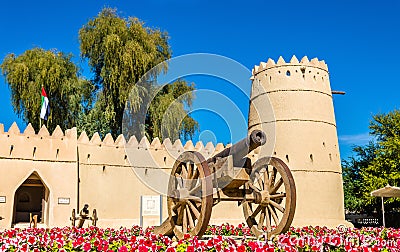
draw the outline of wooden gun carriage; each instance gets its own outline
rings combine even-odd
[[[92,226],[96,226],[98,219],[97,214],[97,210],[93,208],[93,212],[92,216],[89,216],[89,212],[88,208],[89,208],[88,204],[85,204],[83,208],[80,212],[78,216],[76,213],[74,208],[72,211],[72,215],[70,218],[71,222],[73,227],[75,227],[76,222],[78,219],[78,223],[77,227],[80,228],[82,228],[86,219],[92,222]]]
[[[255,236],[259,237],[265,234],[269,238],[274,235],[287,231],[292,223],[296,204],[296,192],[294,180],[289,168],[283,161],[276,157],[262,157],[252,164],[250,159],[246,156],[253,150],[266,143],[266,134],[259,130],[254,130],[248,137],[227,148],[206,160],[200,152],[190,151],[182,153],[174,163],[169,181],[167,201],[168,209],[168,217],[160,226],[155,228],[155,232],[166,235],[174,235],[178,238],[183,238],[185,234],[201,237],[206,230],[211,216],[212,207],[222,201],[236,201],[242,206],[245,219],[247,224]]]

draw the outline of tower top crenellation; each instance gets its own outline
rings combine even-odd
[[[252,76],[256,75],[261,72],[268,69],[287,66],[306,66],[311,67],[318,68],[325,71],[328,71],[328,67],[324,60],[319,60],[318,58],[314,58],[310,60],[309,60],[307,56],[305,56],[299,61],[295,55],[294,54],[289,62],[285,61],[282,56],[279,57],[277,62],[270,58],[265,62],[260,62],[260,64],[259,65],[255,65],[253,69],[252,70]]]

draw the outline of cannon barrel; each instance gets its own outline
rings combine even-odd
[[[244,157],[253,150],[262,145],[266,144],[266,136],[264,132],[260,130],[253,130],[249,136],[243,139],[230,147],[223,150],[207,160],[207,163],[215,163],[218,158],[222,158],[227,157],[231,154],[233,157],[233,163],[235,167],[242,167],[245,163]]]

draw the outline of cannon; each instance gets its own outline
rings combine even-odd
[[[82,228],[84,224],[85,221],[88,220],[92,221],[92,226],[96,226],[98,218],[97,215],[97,211],[95,208],[93,211],[92,216],[89,216],[89,212],[88,208],[89,208],[88,204],[85,204],[82,210],[80,212],[78,217],[76,214],[76,212],[74,208],[72,211],[72,215],[70,218],[72,225],[73,226],[75,227],[76,222],[78,219],[78,228]]]
[[[257,237],[265,236],[268,238],[288,230],[293,220],[296,204],[296,190],[294,180],[290,170],[284,162],[276,157],[263,157],[252,163],[250,158],[246,157],[250,152],[265,144],[267,139],[265,133],[259,130],[254,130],[245,138],[234,145],[225,149],[206,160],[200,152],[192,151],[183,152],[174,163],[169,181],[167,198],[168,218],[159,226],[153,232],[170,236],[174,235],[181,240],[186,234],[201,237],[206,230],[211,216],[212,207],[223,201],[237,201],[238,205],[242,205],[245,220],[252,232]]]

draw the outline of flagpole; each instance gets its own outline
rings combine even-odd
[[[40,115],[41,113],[41,108],[40,106],[39,120],[39,131],[41,128],[41,122],[42,124]],[[43,85],[42,83],[42,90],[44,86]],[[42,105],[42,104],[41,103],[41,105]]]

